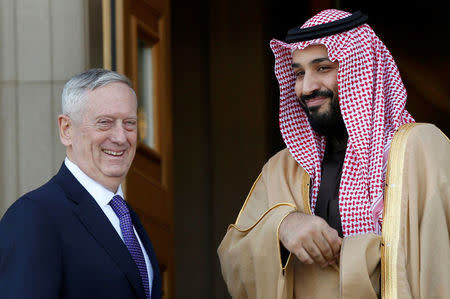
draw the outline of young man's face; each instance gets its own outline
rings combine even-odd
[[[326,47],[322,45],[313,45],[301,50],[295,50],[293,53],[293,59],[292,66],[296,76],[295,87],[295,91],[300,103],[308,116],[312,128],[321,135],[328,135],[332,133],[334,127],[338,122],[342,122],[342,118],[339,107],[337,77],[339,64],[335,62],[330,61]]]

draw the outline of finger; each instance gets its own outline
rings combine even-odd
[[[323,235],[324,237],[327,241],[332,250],[334,256],[339,256],[341,247],[341,243],[342,243],[341,239],[338,234],[337,231],[332,228],[330,228],[324,232]]]
[[[317,238],[314,239],[314,241],[317,247],[318,247],[326,261],[329,262],[335,261],[334,260],[335,254],[328,241],[325,237],[324,234],[320,234]]]
[[[312,259],[315,263],[322,265],[326,263],[326,260],[321,251],[315,243],[316,242],[312,242],[307,245],[304,246],[304,247],[308,254]]]
[[[310,255],[307,252],[304,248],[300,248],[300,249],[296,255],[299,260],[303,263],[306,264],[313,264],[314,262]]]

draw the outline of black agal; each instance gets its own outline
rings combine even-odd
[[[314,39],[339,33],[349,30],[367,22],[368,16],[364,14],[360,11],[356,11],[356,12],[349,16],[345,18],[331,22],[318,25],[306,28],[301,29],[300,27],[296,27],[289,30],[286,37],[286,43],[292,43]]]

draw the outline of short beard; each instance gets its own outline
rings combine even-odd
[[[300,102],[302,107],[305,111],[312,129],[320,135],[328,137],[343,138],[348,137],[347,132],[345,124],[343,120],[339,104],[338,95],[334,93],[330,90],[324,91],[316,91],[312,94],[308,96],[301,97]],[[306,99],[317,97],[322,96],[331,98],[330,106],[329,110],[323,113],[319,113],[318,111],[320,107],[312,107],[310,110],[306,105]]]

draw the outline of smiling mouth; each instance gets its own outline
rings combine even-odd
[[[124,151],[115,151],[103,149],[102,151],[107,154],[113,156],[122,156],[124,153]]]
[[[317,106],[323,104],[326,100],[327,102],[328,98],[322,97],[318,97],[306,101],[306,105],[308,108],[311,107]]]

